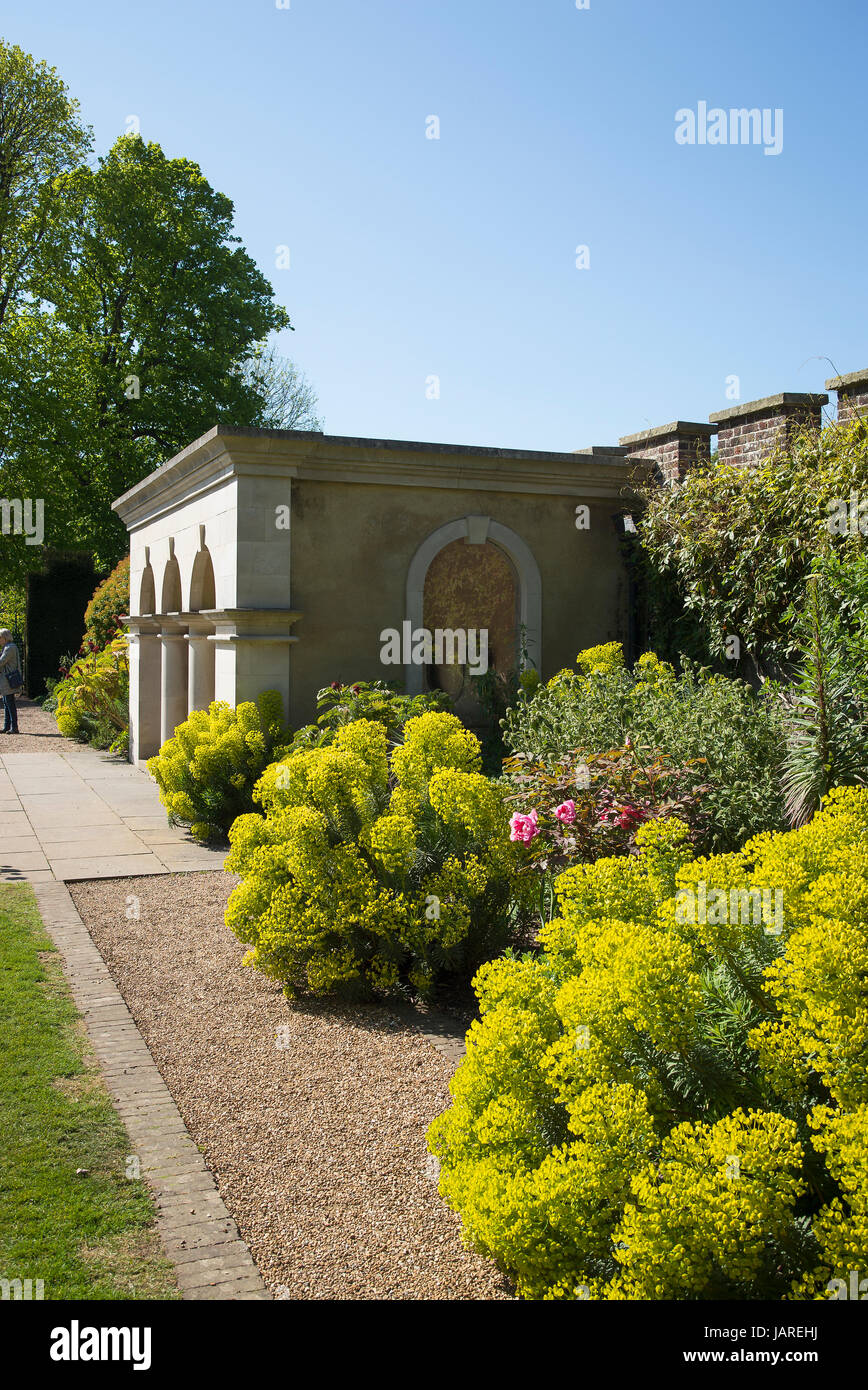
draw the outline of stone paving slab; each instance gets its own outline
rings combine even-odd
[[[222,869],[227,850],[199,846],[183,828],[170,826],[149,772],[108,753],[70,742],[69,752],[0,753],[0,881],[68,881]]]
[[[88,1035],[116,1110],[124,1121],[132,1147],[158,1208],[157,1225],[168,1258],[172,1261],[183,1299],[192,1301],[252,1299],[271,1300],[252,1257],[218,1191],[202,1155],[194,1143],[152,1057],[97,948],[80,917],[64,883],[55,881],[38,885],[34,890],[45,927],[61,954],[76,1006],[84,1017]],[[119,1057],[134,1058],[120,1066]]]
[[[128,877],[167,873],[167,865],[153,854],[144,852],[139,854],[89,856],[82,853],[74,857],[53,857],[48,862],[55,877],[63,882],[108,877]]]

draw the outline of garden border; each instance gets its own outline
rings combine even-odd
[[[200,1152],[194,1142],[132,1016],[62,881],[32,884],[44,926],[61,955],[66,976],[116,1110],[124,1124],[157,1208],[157,1227],[167,1256],[173,1265],[182,1297],[187,1300],[270,1300],[271,1296]]]

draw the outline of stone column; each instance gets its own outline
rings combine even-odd
[[[208,709],[215,697],[215,646],[211,638],[214,633],[213,623],[197,614],[185,614],[185,621],[188,628],[187,642],[188,650],[188,696],[187,713]]]
[[[862,370],[830,379],[824,383],[827,391],[834,390],[837,394],[837,419],[839,424],[851,424],[856,418],[868,419],[868,370]]]
[[[215,666],[215,698],[234,706],[241,702],[254,700],[266,690],[277,690],[282,695],[285,720],[291,718],[290,655],[291,646],[299,640],[289,629],[302,616],[300,612],[286,609],[250,609],[203,610],[201,617],[214,623],[215,635],[209,639],[216,649]]]
[[[129,706],[130,725],[129,760],[134,763],[152,756],[159,750],[161,727],[160,721],[161,699],[161,649],[159,624],[151,617],[124,617],[128,632],[129,663],[130,673]]]
[[[618,442],[625,448],[627,456],[654,460],[666,482],[677,483],[682,481],[688,471],[698,463],[709,457],[709,441],[714,432],[713,426],[696,422],[677,421],[623,437]]]
[[[776,395],[746,403],[709,416],[709,422],[717,427],[719,459],[723,462],[752,466],[762,463],[780,447],[786,447],[796,429],[808,425],[820,430],[822,406],[829,402],[826,394],[781,393]]]
[[[178,620],[179,613],[160,617],[160,640],[162,648],[161,691],[161,723],[160,730],[161,744],[172,738],[176,727],[186,720],[188,697],[186,629]]]

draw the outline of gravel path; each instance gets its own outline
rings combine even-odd
[[[69,885],[72,896],[127,1004],[272,1293],[278,1298],[374,1300],[454,1299],[483,1300],[510,1298],[507,1285],[490,1262],[462,1249],[457,1218],[446,1209],[427,1170],[425,1129],[446,1104],[451,1065],[429,1044],[380,1006],[346,1007],[320,1003],[288,1004],[277,985],[239,963],[245,951],[222,921],[225,901],[236,879],[222,873],[191,873],[161,877],[91,881]]]
[[[76,747],[76,743],[60,735],[53,715],[45,711],[38,705],[23,697],[19,697],[16,701],[18,712],[19,735],[15,736],[0,734],[0,754],[64,753]]]

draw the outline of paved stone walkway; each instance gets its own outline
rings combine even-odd
[[[62,751],[15,752],[16,740],[8,738],[0,746],[0,880],[38,883],[222,868],[227,852],[198,845],[182,828],[169,826],[154,783],[148,773],[113,755],[68,740]]]

